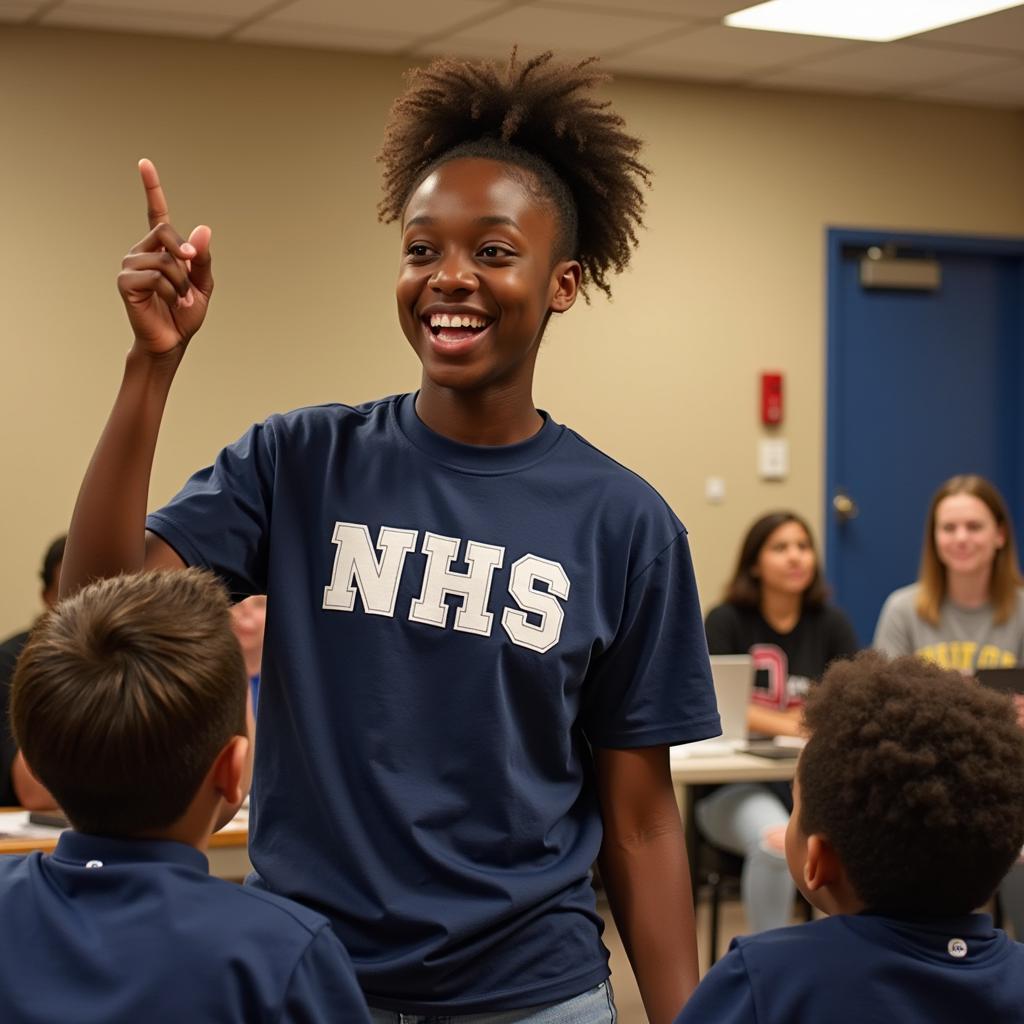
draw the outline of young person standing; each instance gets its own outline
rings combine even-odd
[[[539,345],[549,318],[569,310],[587,284],[608,292],[607,277],[627,264],[641,220],[647,170],[636,158],[639,144],[591,90],[601,80],[588,63],[559,67],[547,55],[507,67],[443,60],[413,74],[386,127],[382,218],[402,223],[397,295],[400,326],[422,365],[421,390],[356,406],[327,405],[272,417],[226,449],[165,508],[145,519],[149,475],[165,400],[187,345],[202,323],[212,290],[209,229],[201,225],[185,241],[172,227],[155,167],[143,161],[151,230],[126,258],[119,282],[134,334],[120,393],[82,487],[71,531],[63,585],[138,567],[207,566],[238,595],[268,594],[251,852],[258,884],[327,913],[348,949],[377,1020],[422,1015],[588,1023],[613,1020],[607,962],[588,872],[596,857],[652,1022],[670,1022],[698,980],[691,894],[667,747],[720,732],[685,529],[653,489],[533,405],[532,384]]]

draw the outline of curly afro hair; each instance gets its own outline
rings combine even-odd
[[[385,139],[377,160],[384,165],[384,194],[377,211],[382,222],[400,220],[411,192],[439,165],[457,157],[479,157],[498,160],[527,173],[516,176],[537,198],[549,202],[559,219],[556,259],[572,258],[581,263],[584,296],[588,281],[610,296],[609,273],[621,271],[628,264],[646,206],[640,184],[650,185],[650,172],[636,157],[642,143],[623,130],[623,119],[589,93],[608,77],[593,68],[595,57],[573,65],[554,64],[550,51],[520,63],[514,50],[506,65],[443,58],[407,73],[408,89],[394,102],[385,130]]]
[[[1019,854],[1024,841],[1024,731],[1018,726],[1011,700],[953,672],[911,657],[889,660],[874,652],[864,652],[852,661],[836,662],[810,696],[804,713],[810,739],[799,760],[800,825],[805,835],[822,834],[833,844],[859,897],[873,911],[914,915],[956,915],[968,913],[986,903]]]

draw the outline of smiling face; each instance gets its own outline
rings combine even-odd
[[[782,524],[769,535],[759,553],[756,565],[756,572],[761,582],[762,591],[767,590],[791,594],[802,594],[810,585],[814,577],[816,561],[810,538],[802,525],[793,520]]]
[[[422,363],[425,382],[462,392],[477,392],[490,387],[530,387],[538,345],[549,313],[566,311],[575,301],[580,275],[579,263],[569,260],[556,262],[552,254],[558,226],[553,208],[536,197],[497,160],[460,157],[439,166],[409,197],[404,217],[401,266],[396,291],[399,316],[403,331]]]
[[[943,498],[936,507],[935,516],[934,541],[937,555],[948,573],[967,576],[990,570],[997,554],[1005,543],[1005,531],[997,524],[995,516],[984,501],[970,494],[958,493]]]

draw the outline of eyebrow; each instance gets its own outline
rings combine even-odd
[[[520,230],[518,223],[511,217],[500,215],[486,215],[475,219],[475,223],[488,226],[493,225],[508,225]],[[416,225],[425,225],[429,226],[436,223],[436,219],[427,215],[420,215],[409,219],[406,223],[406,228]]]

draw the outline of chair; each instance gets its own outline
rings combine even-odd
[[[694,866],[693,883],[695,896],[705,886],[709,891],[709,929],[708,933],[709,967],[717,962],[720,930],[721,901],[728,898],[739,899],[744,858],[708,841],[692,821],[687,833],[688,842],[692,843],[691,862]],[[687,809],[690,814],[697,801],[712,790],[712,786],[693,786],[692,799]],[[806,921],[813,920],[813,908],[798,891],[797,898]]]

